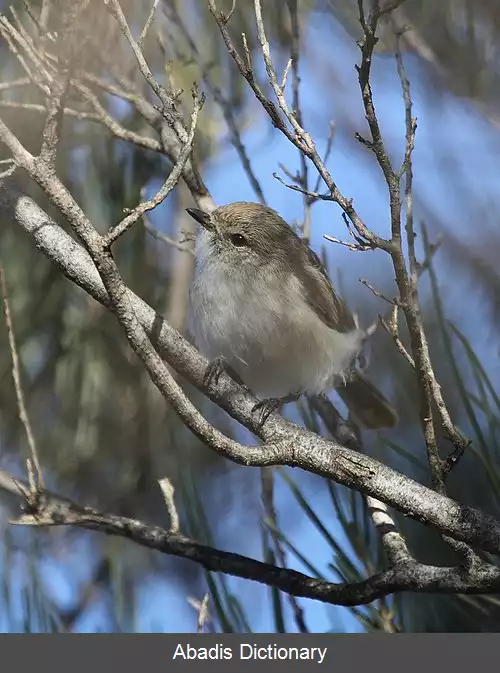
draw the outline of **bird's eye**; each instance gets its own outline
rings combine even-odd
[[[247,242],[245,237],[240,234],[231,234],[230,239],[232,244],[237,247],[241,247],[247,245]]]

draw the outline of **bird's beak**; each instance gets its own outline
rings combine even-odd
[[[199,209],[191,208],[187,208],[186,212],[198,222],[204,228],[209,231],[215,231],[215,228],[211,220],[210,214],[203,211]]]

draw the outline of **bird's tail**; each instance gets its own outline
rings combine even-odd
[[[344,385],[339,386],[335,389],[339,395],[357,421],[361,423],[366,429],[377,429],[396,426],[398,422],[398,416],[396,411],[379,390],[366,378],[360,373],[356,373],[355,377],[351,380],[347,381]]]

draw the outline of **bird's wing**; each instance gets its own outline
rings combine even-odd
[[[301,270],[298,275],[303,287],[305,299],[318,316],[327,326],[340,332],[346,332],[356,329],[356,324],[352,315],[343,301],[337,294],[319,257],[306,245],[302,243],[302,254],[305,255],[307,264],[300,264],[295,267]]]

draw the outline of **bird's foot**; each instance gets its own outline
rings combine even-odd
[[[207,388],[213,383],[217,386],[221,375],[224,372],[230,376],[234,381],[243,387],[246,391],[251,392],[237,372],[232,367],[227,361],[224,356],[218,356],[208,365],[203,378],[203,383]]]
[[[267,421],[270,415],[288,403],[297,401],[301,396],[302,393],[293,393],[289,395],[281,398],[270,398],[259,401],[252,409],[252,412],[259,412],[259,426],[262,428]]]

